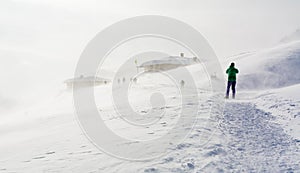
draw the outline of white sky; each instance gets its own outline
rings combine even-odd
[[[0,43],[2,48],[31,51],[40,53],[47,56],[56,56],[71,57],[78,56],[85,45],[97,32],[111,24],[125,18],[141,15],[150,14],[163,15],[176,18],[185,22],[191,25],[200,31],[207,39],[215,50],[219,57],[224,57],[244,51],[250,51],[272,46],[278,42],[281,38],[297,29],[300,25],[300,1],[295,0],[213,0],[117,0],[36,0],[1,0],[0,5],[0,35],[1,39]]]

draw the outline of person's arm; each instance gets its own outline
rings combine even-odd
[[[239,71],[240,70],[236,69],[236,73],[239,73]]]
[[[229,71],[229,70],[228,68],[226,71],[227,75]]]

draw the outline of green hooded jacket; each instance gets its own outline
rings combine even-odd
[[[228,75],[228,81],[236,81],[236,74],[239,72],[238,69],[237,70],[234,66],[230,66],[226,71],[226,72]]]

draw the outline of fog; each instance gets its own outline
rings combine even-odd
[[[234,54],[263,49],[275,45],[285,36],[295,31],[299,26],[300,12],[300,2],[295,0],[285,1],[281,0],[251,1],[238,0],[224,1],[213,1],[209,0],[203,1],[184,1],[174,0],[158,1],[132,0],[126,1],[118,0],[108,1],[38,0],[2,0],[0,4],[0,57],[1,61],[0,66],[0,110],[2,115],[9,115],[9,112],[26,109],[30,106],[55,96],[64,88],[63,81],[73,76],[77,61],[82,51],[88,42],[100,31],[106,27],[120,20],[131,17],[150,14],[161,15],[176,18],[196,28],[208,41],[214,49],[219,58],[225,58]],[[134,46],[130,47],[134,50]]]

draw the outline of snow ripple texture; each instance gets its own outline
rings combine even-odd
[[[300,153],[297,141],[294,140],[284,132],[280,125],[274,122],[275,117],[271,114],[258,109],[252,103],[242,103],[228,102],[225,107],[224,116],[221,120],[220,125],[220,129],[226,137],[227,143],[224,147],[224,151],[226,154],[216,163],[210,163],[205,169],[212,170],[210,168],[214,167],[215,172],[295,172],[300,171],[299,163]]]

